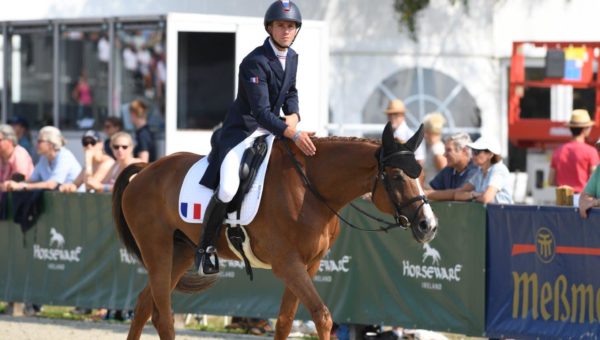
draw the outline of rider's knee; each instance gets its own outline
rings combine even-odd
[[[220,186],[218,192],[218,196],[219,200],[225,203],[231,202],[235,195],[237,191],[238,187],[238,185],[232,186],[234,185],[229,185],[225,184]]]

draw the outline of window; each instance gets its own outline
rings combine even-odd
[[[165,26],[164,21],[154,21],[150,22],[122,22],[116,23],[116,46],[114,55],[115,69],[114,114],[123,118],[125,129],[130,130],[134,129],[130,119],[128,107],[130,102],[135,99],[143,100],[148,108],[148,125],[155,132],[164,132],[166,65],[165,53],[166,49]]]
[[[579,88],[568,86],[564,86],[553,91],[551,87],[524,87],[524,94],[520,102],[520,118],[525,119],[545,119],[568,120],[572,109],[586,109],[590,114],[592,119],[594,119],[595,109],[595,100],[596,90],[593,88]],[[543,81],[545,78],[545,67],[526,66],[525,71],[525,75],[526,81]],[[552,109],[551,105],[553,100],[564,105],[554,108],[556,112],[552,115]],[[594,78],[598,74],[594,73]]]
[[[4,55],[4,35],[0,33],[0,109],[2,106],[3,97],[4,85]]]
[[[48,25],[38,26],[9,26],[9,32],[10,50],[11,56],[5,75],[8,79],[10,90],[8,97],[8,117],[21,116],[27,120],[31,129],[38,129],[45,125],[53,124],[52,100],[53,92],[53,43],[52,26]]]
[[[224,33],[184,32],[179,34],[178,69],[178,96],[177,129],[211,129],[223,121],[228,109],[231,105],[235,95],[235,33]]]
[[[99,129],[108,115],[108,56],[103,48],[107,43],[107,25],[102,23],[81,25],[60,25],[59,54],[60,58],[59,69],[59,128],[64,130]]]
[[[387,122],[387,118],[384,112],[388,104],[389,100],[397,98],[402,100],[407,107],[406,120],[407,124],[413,129],[417,128],[427,113],[437,111],[443,114],[447,120],[445,132],[451,134],[456,132],[463,131],[473,134],[477,134],[481,125],[480,111],[473,97],[460,82],[436,70],[425,68],[413,68],[399,71],[391,75],[378,85],[369,98],[363,110],[363,123],[378,123],[382,124]]]

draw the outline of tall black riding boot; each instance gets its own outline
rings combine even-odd
[[[219,200],[216,193],[212,197],[205,211],[205,215],[203,223],[202,234],[200,242],[196,252],[195,260],[195,264],[198,269],[198,273],[202,275],[211,275],[219,273],[219,264],[215,246],[225,217],[227,213],[226,210],[227,204]],[[211,262],[211,257],[213,258]]]

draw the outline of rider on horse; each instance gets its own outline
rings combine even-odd
[[[289,137],[306,156],[315,155],[316,149],[310,138],[313,133],[297,130],[296,125],[300,119],[296,81],[298,57],[295,51],[290,48],[303,23],[298,6],[290,1],[282,0],[272,3],[265,13],[264,26],[269,35],[262,46],[256,48],[244,58],[239,68],[238,94],[225,119],[222,127],[209,156],[209,165],[199,184],[216,190],[205,211],[201,238],[196,254],[196,265],[200,274],[205,275],[217,274],[219,270],[215,245],[226,214],[227,205],[234,198],[240,183],[239,168],[244,151],[258,137],[269,133],[279,137]],[[280,118],[280,111],[286,116]]]

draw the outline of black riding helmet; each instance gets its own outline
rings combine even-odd
[[[270,34],[267,28],[274,21],[290,21],[295,22],[299,32],[302,24],[302,17],[299,9],[296,4],[291,1],[287,0],[279,0],[272,3],[267,10],[264,17],[264,26],[266,31]]]

